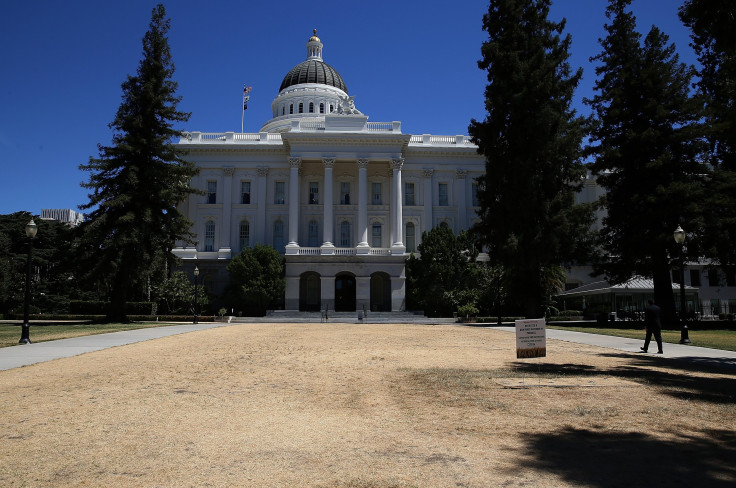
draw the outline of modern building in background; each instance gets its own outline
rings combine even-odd
[[[75,227],[82,223],[84,219],[84,214],[70,209],[42,209],[41,218],[43,220],[53,220],[68,224],[70,226]]]
[[[209,290],[219,295],[228,282],[227,263],[243,249],[258,244],[269,244],[285,256],[286,288],[284,308],[288,310],[351,310],[398,311],[405,309],[405,259],[418,248],[422,233],[436,226],[447,226],[456,233],[471,226],[477,218],[476,178],[484,172],[485,161],[466,135],[403,134],[400,121],[369,122],[369,117],[358,110],[340,73],[322,59],[323,44],[316,34],[307,41],[307,59],[287,72],[272,104],[273,118],[265,122],[258,133],[228,133],[188,132],[178,142],[201,172],[191,183],[206,194],[192,196],[180,207],[193,223],[199,242],[191,246],[181,243],[173,252],[183,260],[185,269],[197,265]]]

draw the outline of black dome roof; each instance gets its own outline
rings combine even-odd
[[[299,64],[290,70],[284,78],[280,87],[279,91],[291,86],[304,83],[314,83],[332,86],[340,89],[347,93],[347,88],[342,78],[338,72],[328,64],[320,60],[314,59],[310,59]]]

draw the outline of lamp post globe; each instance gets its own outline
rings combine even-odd
[[[194,318],[193,323],[198,324],[199,307],[198,306],[198,283],[199,269],[195,264],[194,275]]]
[[[680,312],[681,334],[680,344],[690,344],[689,333],[686,321],[686,302],[684,284],[684,245],[686,233],[679,224],[672,235],[676,243],[679,244],[680,260]]]
[[[33,219],[31,219],[25,227],[25,232],[28,239],[28,251],[26,271],[24,307],[24,315],[20,341],[19,339],[19,344],[30,344],[30,328],[29,317],[30,295],[30,285],[32,266],[32,260],[33,240],[37,233],[38,228]]]

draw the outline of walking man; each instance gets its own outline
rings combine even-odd
[[[646,335],[644,345],[641,349],[642,352],[648,352],[648,348],[653,334],[658,347],[658,354],[663,354],[662,344],[660,315],[661,309],[652,300],[648,300],[648,304],[645,308],[645,321]]]

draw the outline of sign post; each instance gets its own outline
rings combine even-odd
[[[544,318],[538,319],[515,320],[516,336],[516,344],[517,358],[525,358],[546,357],[546,322]]]

